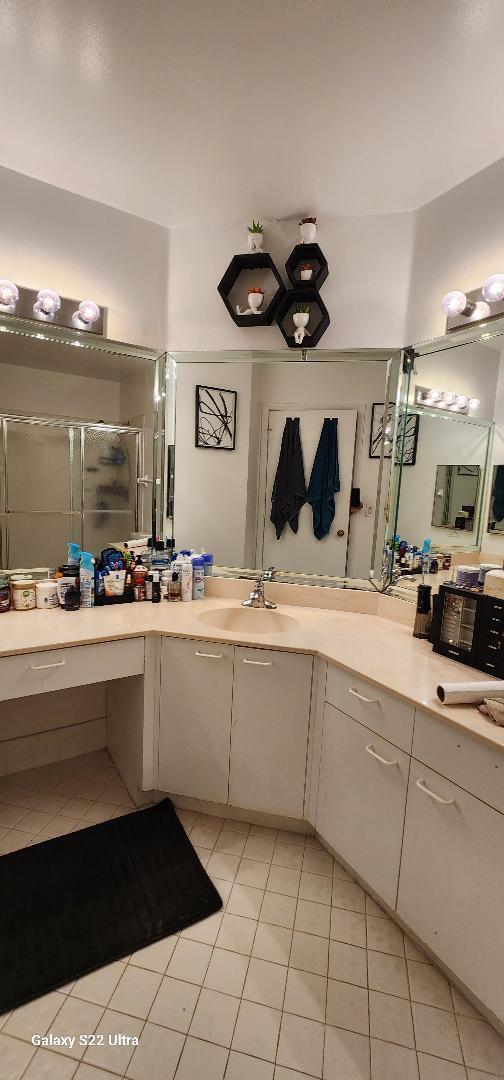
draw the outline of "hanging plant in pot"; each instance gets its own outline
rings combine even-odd
[[[301,243],[313,243],[315,240],[317,228],[317,221],[316,217],[304,217],[299,224]]]
[[[264,290],[257,286],[253,286],[248,293],[248,308],[242,310],[239,304],[236,305],[237,314],[242,315],[259,315],[264,299]]]
[[[253,219],[252,224],[248,226],[248,250],[252,253],[262,251],[263,247],[264,231],[264,226],[259,221],[255,222]]]
[[[302,263],[300,266],[300,280],[304,281],[312,280],[311,279],[316,268],[314,263]]]
[[[295,343],[301,345],[307,333],[307,328],[310,316],[311,309],[310,305],[299,305],[295,310],[292,316],[295,328],[294,337]]]

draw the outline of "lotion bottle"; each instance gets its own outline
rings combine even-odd
[[[191,601],[193,597],[192,595],[193,583],[193,571],[191,559],[189,555],[182,556],[181,577],[181,598],[183,602]]]

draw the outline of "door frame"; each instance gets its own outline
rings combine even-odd
[[[255,565],[256,569],[262,569],[264,540],[264,535],[266,524],[266,516],[267,478],[269,454],[269,412],[279,412],[292,411],[293,416],[302,411],[356,412],[355,438],[354,442],[351,480],[353,485],[359,416],[359,405],[346,405],[342,407],[325,403],[304,405],[298,402],[294,404],[262,402],[259,440],[258,483],[256,517],[256,533],[254,546],[255,556]],[[349,513],[349,525],[347,531],[347,540],[345,556],[345,578],[348,564],[348,556],[350,537],[350,511]],[[320,577],[325,575],[315,575]]]

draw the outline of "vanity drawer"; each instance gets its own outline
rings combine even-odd
[[[404,702],[383,690],[367,682],[363,679],[328,663],[326,690],[326,701],[388,740],[398,747],[410,754],[412,743],[414,715],[414,707]]]
[[[136,638],[119,641],[64,648],[0,658],[0,700],[24,697],[66,688],[143,674],[144,670],[144,638]]]
[[[416,710],[413,746],[413,755],[421,762],[504,814],[504,748],[494,747],[463,731],[457,729],[442,720]]]

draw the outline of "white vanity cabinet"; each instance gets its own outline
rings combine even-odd
[[[234,651],[233,646],[201,641],[164,637],[161,649],[161,677],[158,788],[171,793],[222,803],[228,802],[228,786]]]
[[[504,863],[504,815],[413,758],[410,776],[397,908],[398,913],[420,938],[486,1006],[504,1021],[503,936]]]
[[[407,754],[331,704],[326,702],[324,712],[317,818],[316,827],[321,837],[394,909],[396,901],[410,759]]]
[[[313,661],[311,656],[271,650],[236,647],[232,718],[229,791],[230,805],[299,818],[303,818]]]

